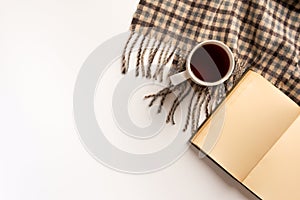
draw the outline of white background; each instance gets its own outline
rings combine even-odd
[[[107,200],[128,199],[132,200],[149,199],[179,199],[192,199],[226,200],[249,199],[247,191],[241,193],[236,183],[209,161],[198,159],[197,154],[191,149],[186,152],[183,157],[170,167],[152,174],[134,175],[120,173],[103,166],[91,157],[83,147],[77,135],[73,119],[72,101],[73,89],[76,78],[82,64],[89,54],[104,41],[115,35],[128,30],[132,16],[137,6],[138,0],[59,0],[18,0],[0,0],[0,153],[0,199],[7,200],[83,200]]]

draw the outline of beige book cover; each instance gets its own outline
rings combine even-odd
[[[296,190],[300,182],[300,110],[299,106],[269,82],[258,74],[249,70],[221,104],[203,124],[195,135],[191,140],[192,144],[206,154],[246,187],[262,199],[272,200],[283,199],[296,200],[300,199],[300,191]]]

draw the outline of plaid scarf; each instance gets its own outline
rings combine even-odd
[[[167,72],[169,76],[184,70],[186,57],[196,44],[209,39],[220,40],[230,47],[235,57],[236,65],[233,74],[224,84],[225,95],[236,84],[246,69],[250,68],[259,73],[298,104],[300,104],[300,40],[299,36],[300,30],[300,1],[286,0],[201,0],[141,0],[135,13],[131,25],[131,34],[124,50],[122,66],[122,73],[126,73],[129,66],[129,61],[132,57],[134,47],[139,48],[136,57],[136,76],[163,80],[164,68],[168,63],[172,64],[170,70]],[[174,114],[179,104],[186,98],[190,98],[185,131],[192,120],[192,131],[196,131],[199,124],[199,109],[205,107],[207,117],[212,111],[212,100],[218,97],[224,98],[221,91],[220,87],[202,87],[189,80],[175,87],[171,84],[156,94],[145,96],[152,99],[150,106],[160,98],[160,111],[168,95],[176,91],[180,93],[174,101],[166,121],[174,123]],[[158,58],[158,63],[153,67],[154,58]],[[221,102],[217,99],[217,104]]]

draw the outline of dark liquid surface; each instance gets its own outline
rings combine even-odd
[[[223,78],[227,73],[229,69],[230,65],[230,60],[228,55],[226,51],[221,47],[217,45],[213,44],[207,44],[197,49],[193,54],[191,58],[191,69],[195,76],[199,79],[206,82],[215,82]]]

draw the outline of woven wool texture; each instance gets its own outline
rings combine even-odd
[[[234,0],[141,0],[134,15],[130,29],[132,33],[124,50],[122,72],[126,74],[133,46],[139,45],[139,51],[137,55],[136,75],[155,79],[163,77],[162,73],[164,65],[171,61],[172,65],[169,75],[185,70],[185,60],[194,45],[208,39],[220,40],[230,47],[236,59],[236,66],[233,75],[225,84],[225,92],[229,91],[237,82],[248,67],[259,73],[288,96],[299,105],[300,101],[300,40],[299,36],[300,30],[300,1],[258,0],[240,1]],[[167,121],[170,121],[179,103],[190,94],[191,102],[202,99],[204,93],[204,99],[201,103],[207,106],[212,97],[216,95],[218,88],[206,88],[187,81],[194,90],[193,94],[183,85],[176,87],[171,85],[155,95],[149,95],[148,98],[154,98],[153,102],[160,97],[162,106],[166,96],[176,89],[181,91],[182,95],[171,109]],[[158,66],[154,70],[144,65],[145,61],[150,66],[156,56],[159,60]],[[193,109],[201,109],[201,105],[197,102],[198,107],[190,105],[189,118]],[[150,54],[146,56],[145,49],[150,43],[152,47]],[[207,115],[212,111],[207,108]],[[164,50],[158,53],[159,48]],[[152,38],[156,42],[150,42]]]

